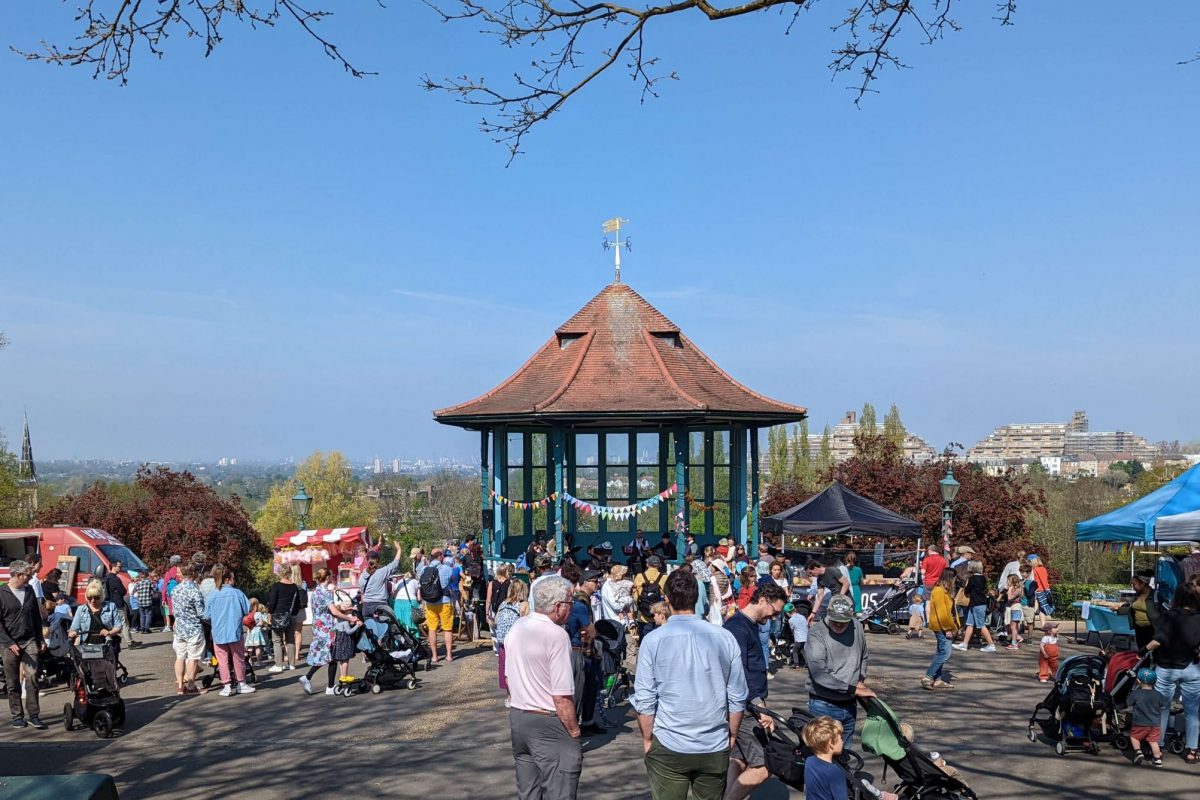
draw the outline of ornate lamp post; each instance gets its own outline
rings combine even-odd
[[[951,520],[954,502],[960,488],[960,484],[953,476],[951,468],[948,464],[946,476],[938,483],[942,500],[942,522],[943,550],[946,557],[950,556],[950,542]]]
[[[313,499],[306,492],[301,483],[297,492],[291,499],[293,513],[299,518],[299,527],[302,532],[306,527],[308,514]]]

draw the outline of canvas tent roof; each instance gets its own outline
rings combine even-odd
[[[1179,538],[1179,534],[1175,532],[1167,533],[1156,528],[1161,518],[1187,514],[1200,509],[1200,464],[1189,469],[1170,482],[1151,493],[1122,507],[1076,525],[1076,540],[1086,542],[1150,542],[1156,539]]]
[[[1200,541],[1200,510],[1189,512],[1159,517],[1156,523],[1156,537],[1161,540],[1165,539]]]
[[[825,490],[791,509],[764,518],[762,526],[767,532],[790,534],[902,536],[917,539],[921,534],[921,523],[896,513],[848,489],[837,481]]]

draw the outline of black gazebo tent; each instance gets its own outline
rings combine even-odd
[[[921,539],[921,523],[896,513],[848,489],[838,482],[834,482],[829,488],[798,505],[763,519],[763,530],[781,534],[892,536]]]

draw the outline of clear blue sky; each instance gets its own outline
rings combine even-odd
[[[363,3],[324,23],[325,31],[377,78],[350,79],[295,29],[235,33],[207,60],[199,44],[176,36],[159,62],[140,52],[129,87],[93,80],[85,69],[43,67],[0,52],[0,95],[5,101],[0,202],[0,327],[12,342],[0,355],[0,429],[18,445],[22,406],[29,406],[38,457],[275,458],[337,447],[353,457],[476,453],[476,437],[431,422],[431,409],[468,399],[500,382],[611,277],[611,255],[600,250],[600,221],[617,213],[634,221],[624,277],[736,377],[761,392],[808,406],[816,429],[865,401],[898,403],[908,426],[934,443],[972,442],[1005,421],[1061,420],[1085,408],[1095,429],[1128,428],[1153,438],[1200,438],[1200,370],[1191,362],[1200,286],[1196,256],[1200,64],[1176,65],[1200,47],[1200,10],[1194,3],[1154,3],[1153,13],[1087,10],[1075,4],[1021,4],[1015,28],[996,25],[988,2],[960,16],[966,29],[929,48],[907,38],[908,71],[887,74],[860,111],[843,76],[830,81],[830,9],[803,19],[790,37],[774,14],[720,24],[668,19],[650,45],[681,77],[643,107],[628,77],[615,71],[532,134],[515,165],[475,127],[479,112],[419,88],[419,76],[483,72],[498,80],[527,55],[503,51],[475,34],[474,24],[442,25],[422,3]],[[3,45],[70,36],[71,4],[22,2],[5,11]]]

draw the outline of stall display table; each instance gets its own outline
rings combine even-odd
[[[1126,644],[1133,639],[1134,633],[1128,616],[1119,614],[1113,608],[1095,603],[1088,603],[1088,613],[1086,623],[1087,634],[1083,643],[1088,644],[1094,634],[1103,645],[1103,633],[1111,634],[1113,642],[1118,637],[1126,637]],[[1082,611],[1085,604],[1081,601],[1076,601],[1071,604]]]
[[[22,800],[62,800],[67,797],[73,800],[118,800],[118,794],[113,778],[105,774],[77,774],[73,775],[51,775],[8,777],[0,777],[0,797],[22,798]]]

